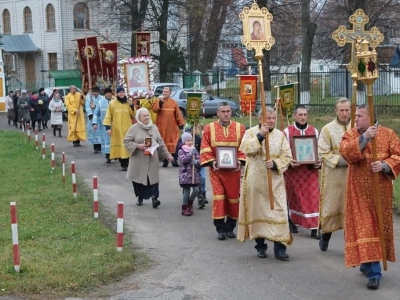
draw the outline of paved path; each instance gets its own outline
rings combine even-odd
[[[310,231],[300,229],[298,234],[294,234],[294,244],[287,249],[291,261],[283,262],[273,258],[273,245],[269,241],[268,258],[259,259],[254,248],[255,242],[240,243],[235,238],[218,242],[211,218],[210,205],[203,210],[196,209],[192,217],[180,216],[181,194],[177,178],[178,168],[160,168],[160,194],[161,206],[157,209],[152,209],[150,201],[145,201],[142,207],[136,207],[132,185],[125,178],[126,173],[121,171],[118,161],[106,166],[103,154],[93,154],[92,147],[83,142],[81,148],[73,148],[71,143],[66,142],[64,127],[63,138],[53,137],[50,129],[46,130],[47,144],[55,143],[57,153],[66,152],[68,162],[76,160],[78,174],[85,177],[89,186],[93,175],[97,175],[99,179],[99,197],[103,206],[114,214],[117,201],[125,201],[125,228],[133,233],[133,242],[154,261],[149,267],[141,269],[120,281],[100,289],[99,293],[89,294],[86,299],[155,299],[166,300],[222,299],[237,300],[250,299],[254,300],[277,299],[322,299],[327,300],[346,299],[400,299],[398,286],[400,279],[400,264],[388,263],[388,271],[384,273],[379,291],[371,291],[366,288],[367,281],[356,268],[348,269],[344,268],[343,245],[343,231],[334,233],[328,251],[322,253],[318,246],[318,241],[309,237]],[[397,253],[399,257],[400,220],[395,218],[395,236]],[[14,127],[8,126],[5,115],[0,115],[0,129],[13,130]],[[208,197],[211,198],[210,186],[208,181]]]

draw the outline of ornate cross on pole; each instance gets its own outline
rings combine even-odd
[[[263,123],[266,123],[266,104],[263,80],[263,70],[262,65],[263,53],[263,49],[268,50],[274,45],[275,41],[271,33],[271,22],[273,18],[272,14],[264,7],[260,9],[255,0],[251,7],[244,7],[242,11],[239,15],[239,17],[243,24],[243,35],[241,41],[244,46],[249,50],[255,49],[255,57],[258,61],[259,73],[259,85]],[[271,210],[274,210],[274,202],[272,186],[272,178],[271,169],[267,169],[267,178],[270,201],[270,206]],[[266,161],[270,160],[269,147],[269,143],[268,132],[264,139],[266,155]]]
[[[370,31],[365,30],[365,25],[369,22],[369,18],[362,9],[357,9],[355,13],[349,17],[349,21],[353,25],[351,30],[347,30],[346,26],[342,25],[332,33],[332,37],[341,48],[347,44],[351,44],[351,59],[347,66],[347,68],[351,75],[353,81],[352,96],[351,121],[351,127],[354,127],[355,111],[357,92],[357,79],[358,81],[356,54],[363,40],[368,40],[371,47],[375,48],[383,41],[384,37],[377,27],[373,27]]]

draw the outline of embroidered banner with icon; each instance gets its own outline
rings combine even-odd
[[[190,92],[187,94],[186,113],[186,123],[190,124],[191,128],[199,124],[199,114],[200,116],[201,105],[202,93]]]
[[[136,32],[136,55],[137,57],[144,56],[149,56],[150,54],[150,32]]]
[[[87,88],[89,84],[88,77],[90,73],[92,86],[97,83],[97,78],[102,76],[101,59],[100,61],[99,49],[97,41],[97,37],[86,37],[88,38],[77,39],[78,46],[78,50],[84,74],[81,75],[84,76],[83,88]],[[87,58],[90,61],[87,64]]]
[[[109,42],[111,43],[102,43],[100,44],[102,68],[102,74],[105,81],[110,84],[114,87],[118,84],[116,83],[117,79],[117,55],[118,43],[114,42]]]
[[[241,112],[244,113],[248,114],[255,110],[256,101],[257,97],[257,80],[258,76],[254,75],[239,75],[240,77],[240,100]]]
[[[279,97],[281,102],[282,112],[284,119],[286,119],[288,123],[289,124],[293,123],[293,113],[295,104],[294,93],[294,84],[289,84],[287,85],[283,85],[279,86]]]

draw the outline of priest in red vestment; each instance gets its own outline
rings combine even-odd
[[[230,239],[236,237],[233,231],[236,225],[239,209],[239,202],[241,167],[245,163],[246,159],[244,153],[238,150],[245,132],[245,125],[230,120],[233,111],[227,102],[222,102],[218,104],[217,113],[219,120],[213,122],[205,126],[201,146],[200,157],[202,166],[208,166],[213,193],[212,217],[217,231],[219,240],[225,240],[227,235]],[[227,148],[217,148],[220,147],[231,147],[236,153],[237,166],[234,168],[220,168],[217,159],[221,161],[226,153]],[[235,165],[236,161],[231,163]]]
[[[319,203],[320,199],[319,180],[319,169],[322,164],[299,164],[294,157],[288,169],[284,174],[288,201],[289,213],[289,222],[291,233],[298,233],[297,225],[307,229],[311,229],[311,237],[319,239],[321,237],[317,233],[319,218]],[[318,138],[319,133],[317,129],[307,123],[308,115],[308,109],[303,105],[299,105],[294,109],[294,114],[295,123],[283,129],[293,152],[293,136],[309,136],[314,135]]]
[[[176,146],[178,142],[179,138],[179,129],[183,129],[185,122],[182,115],[180,111],[177,103],[174,99],[170,98],[171,90],[169,87],[165,87],[163,90],[162,96],[157,100],[153,102],[152,107],[153,112],[157,113],[156,121],[156,125],[166,146],[168,150],[174,158],[174,160],[172,163],[174,167],[179,167],[179,164],[177,162],[177,156],[175,152]],[[169,161],[165,160],[163,166],[164,167],[168,167],[168,162]]]
[[[400,172],[400,142],[395,132],[388,128],[380,126],[371,126],[367,104],[359,105],[356,111],[355,127],[345,133],[340,146],[340,153],[349,164],[346,201],[345,205],[344,222],[345,244],[345,267],[352,267],[360,265],[360,271],[368,277],[367,288],[372,289],[377,289],[382,275],[379,261],[382,260],[382,251],[379,234],[377,213],[376,212],[374,188],[374,172],[378,173],[380,197],[383,220],[383,226],[386,254],[386,260],[395,262],[395,251],[394,247],[392,205],[393,205],[393,189],[392,180],[396,178]],[[378,161],[372,161],[372,146],[370,140],[376,138]]]

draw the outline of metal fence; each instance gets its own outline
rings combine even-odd
[[[323,113],[331,113],[334,109],[334,104],[337,99],[344,97],[351,99],[353,83],[349,72],[345,69],[337,69],[327,72],[311,72],[307,77],[310,81],[310,102],[305,102],[301,98],[300,85],[302,76],[306,75],[298,69],[297,72],[289,73],[273,73],[271,77],[271,86],[277,86],[285,84],[284,79],[286,79],[286,83],[299,83],[295,85],[296,103],[308,105],[311,111]],[[234,101],[238,101],[239,95],[239,77],[225,74],[221,69],[205,74],[196,73],[192,74],[178,73],[170,74],[168,81],[177,83],[184,88],[192,88],[194,84],[199,88],[219,98],[228,98]],[[374,103],[378,113],[383,113],[389,115],[396,115],[400,114],[400,70],[381,70],[379,77],[375,82],[373,86],[374,98]],[[366,87],[359,81],[360,86],[357,95],[357,104],[366,103]],[[274,88],[267,96],[267,103],[272,105],[277,97],[277,92]]]
[[[284,77],[287,83],[299,83],[295,85],[296,102],[308,105],[311,111],[326,113],[332,113],[335,101],[342,96],[351,99],[353,82],[349,73],[345,68],[332,70],[328,72],[311,72],[308,77],[311,85],[309,103],[304,103],[301,98],[300,85],[302,76],[308,75],[301,73],[299,67],[296,72],[289,73],[273,73],[271,77],[271,86],[284,85]],[[221,70],[215,70],[203,74],[199,72],[191,74],[181,73],[168,74],[167,82],[173,82],[178,84],[184,88],[191,88],[196,84],[197,88],[201,89],[218,98],[227,98],[238,103],[239,95],[239,77]],[[400,115],[400,69],[393,70],[380,70],[380,75],[373,85],[374,99],[374,103],[378,112],[387,115]],[[25,84],[22,82],[13,80],[12,82],[7,82],[7,90],[24,89],[36,90],[40,87],[47,87],[48,81]],[[366,98],[365,86],[362,85],[357,98],[357,103],[366,103]],[[266,94],[268,104],[274,104],[277,95],[276,88],[270,93]],[[160,82],[156,76],[155,82]]]

